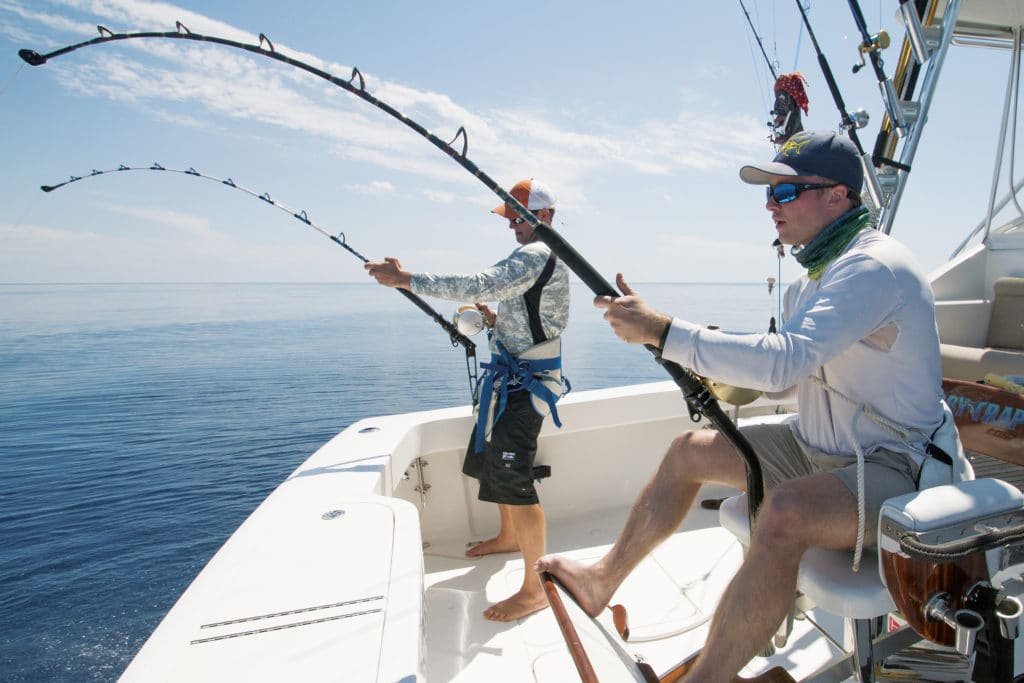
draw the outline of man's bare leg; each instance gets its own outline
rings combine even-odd
[[[857,523],[856,500],[847,488],[836,478],[827,474],[817,474],[782,484],[767,495],[760,511],[749,550],[743,564],[725,592],[715,612],[707,641],[695,666],[684,680],[705,683],[728,682],[768,643],[791,607],[795,596],[799,561],[809,547],[851,548],[855,544]]]
[[[493,538],[473,545],[466,550],[465,555],[469,557],[476,557],[499,553],[515,552],[519,550],[519,546],[516,537],[510,510],[511,506],[499,503],[500,527],[498,534]]]
[[[625,526],[610,551],[593,565],[587,565],[555,555],[542,557],[536,564],[537,572],[549,572],[561,581],[588,614],[595,617],[606,607],[618,586],[643,559],[679,527],[693,503],[703,482],[713,481],[741,488],[745,487],[746,476],[744,463],[731,444],[717,431],[699,430],[683,433],[674,440],[655,474],[642,491],[629,514]]]
[[[510,597],[491,606],[483,614],[489,621],[512,621],[548,607],[548,602],[539,577],[533,568],[538,559],[544,554],[546,546],[546,522],[543,510],[539,504],[501,506],[509,509],[511,525],[515,531],[516,543],[522,551],[525,571],[523,583],[519,591]]]

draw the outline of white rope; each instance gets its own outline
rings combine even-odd
[[[860,404],[857,408],[852,419],[848,436],[852,440],[857,457],[857,497],[858,519],[857,537],[852,568],[854,572],[858,572],[863,551],[863,546],[866,528],[865,489],[865,468],[864,453],[856,437],[856,424],[864,408],[864,404]]]
[[[830,385],[817,375],[813,375],[809,378],[815,383],[828,392],[835,395],[862,410],[868,417],[873,422],[890,433],[899,440],[905,441],[909,441],[910,433],[910,428],[888,419],[870,407],[869,405],[857,402]]]
[[[856,425],[861,415],[865,414],[874,423],[900,440],[909,443],[909,429],[902,425],[886,418],[864,403],[855,401],[827,383],[824,379],[813,374],[809,379],[827,392],[844,400],[856,408],[848,430],[848,436],[853,444],[857,459],[857,488],[858,528],[852,568],[854,572],[858,572],[862,558],[866,526],[865,493],[865,455],[856,435]]]

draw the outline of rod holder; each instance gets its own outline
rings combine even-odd
[[[1018,598],[1011,596],[1005,596],[996,606],[995,613],[999,621],[1000,634],[1006,639],[1013,640],[1017,638],[1020,632],[1020,617],[1024,609],[1021,602]]]
[[[887,111],[891,120],[900,133],[905,135],[911,123],[907,114],[904,104],[900,99],[891,80],[887,78],[880,83],[881,95]]]
[[[919,64],[924,64],[930,57],[937,46],[935,31],[931,31],[922,26],[914,2],[907,1],[900,4],[899,10],[914,57]]]
[[[978,612],[966,609],[952,610],[949,604],[949,593],[942,592],[936,594],[925,604],[924,611],[926,618],[932,621],[942,621],[955,631],[955,648],[958,653],[965,656],[970,655],[974,649],[978,633],[984,625],[984,621]]]
[[[980,614],[972,610],[962,609],[954,612],[954,617],[956,632],[955,645],[957,652],[965,656],[970,655],[973,651],[978,633],[985,624]]]
[[[869,153],[864,153],[860,158],[864,178],[865,188],[872,203],[880,209],[884,206],[884,199],[881,187],[872,158]]]

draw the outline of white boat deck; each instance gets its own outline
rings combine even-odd
[[[490,604],[509,596],[521,586],[524,568],[520,555],[511,553],[470,559],[464,556],[467,538],[451,538],[433,542],[425,549],[427,645],[426,681],[569,681],[579,678],[552,611],[548,609],[514,622],[500,623],[486,621],[481,613]],[[616,634],[609,609],[599,617],[605,633],[581,617],[573,621],[600,681],[622,680],[623,666],[606,639],[610,636],[628,654],[646,661],[660,674],[701,648],[707,634],[708,622],[719,597],[742,559],[742,549],[731,534],[717,526],[717,513],[696,507],[677,533],[663,544],[632,573],[612,601],[625,606],[629,612],[630,642],[624,643]],[[621,528],[628,510],[624,508],[581,519],[549,524],[548,550],[584,561],[594,560],[605,552]],[[810,633],[809,623],[799,621],[788,648],[769,658],[756,658],[744,672],[748,676],[781,664],[799,675],[812,672],[834,654],[826,641]],[[707,490],[708,497],[717,497],[730,491],[720,487]]]
[[[477,501],[477,483],[460,472],[472,420],[467,407],[363,420],[332,439],[269,496],[214,557],[173,608],[126,671],[123,680],[349,680],[390,682],[509,681],[565,682],[579,679],[573,660],[550,608],[511,623],[488,622],[482,615],[487,606],[517,592],[525,569],[518,552],[466,559],[467,544],[494,536],[499,520],[497,506]],[[560,431],[545,423],[538,463],[551,465],[552,475],[537,485],[547,519],[548,551],[590,561],[604,553],[620,532],[636,495],[657,469],[666,445],[681,429],[700,428],[680,413],[680,395],[670,382],[572,394],[561,407],[567,425]],[[602,630],[571,603],[575,627],[601,682],[633,680],[622,660],[643,659],[660,675],[700,650],[706,639],[709,617],[742,558],[742,547],[719,523],[718,512],[697,505],[680,528],[630,575],[611,603],[624,605],[629,613],[630,641],[624,644],[615,633],[609,610],[598,617]],[[742,672],[747,678],[779,665],[797,680],[812,674],[839,652],[805,620],[797,622],[786,646],[770,657],[755,657]],[[816,610],[812,616],[836,641],[845,641],[840,618]],[[700,498],[723,498],[734,492],[724,486],[705,486]],[[746,411],[767,420],[777,407],[755,402]]]

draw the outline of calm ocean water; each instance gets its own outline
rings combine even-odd
[[[115,680],[171,605],[221,544],[274,487],[330,437],[361,417],[470,403],[464,352],[450,344],[442,329],[398,294],[372,284],[119,284],[115,285],[0,285],[0,681]],[[668,379],[644,348],[619,343],[591,304],[591,293],[577,283],[564,350],[564,368],[576,391]],[[662,284],[637,286],[654,305],[692,320],[738,331],[766,330],[774,299],[763,284]],[[452,315],[457,305],[432,301],[444,316]],[[486,339],[477,337],[480,356],[486,356]]]

